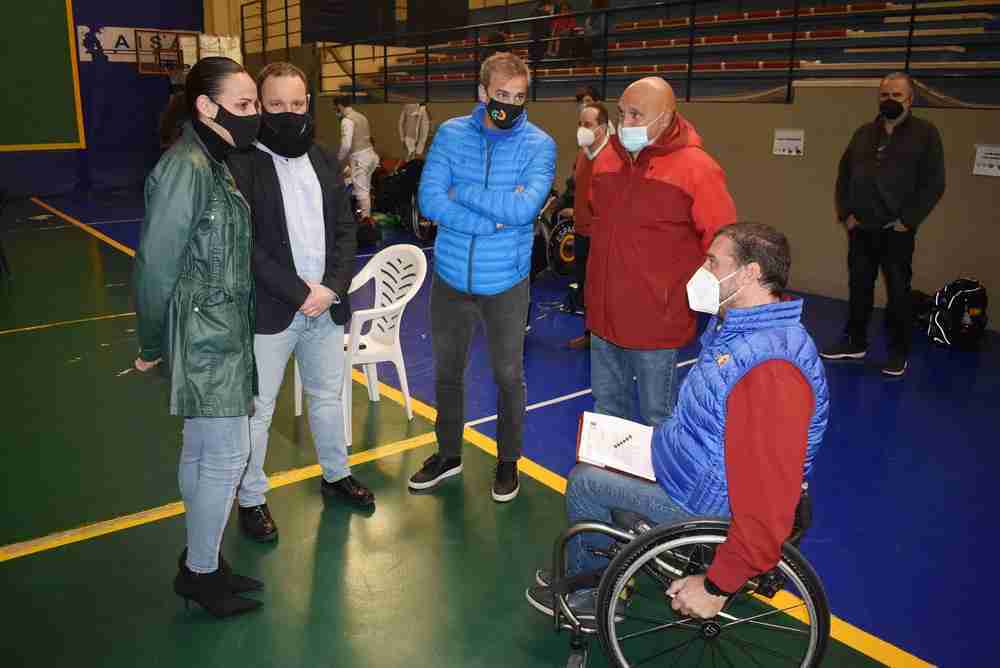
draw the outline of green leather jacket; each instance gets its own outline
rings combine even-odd
[[[151,361],[162,356],[170,381],[170,414],[196,418],[249,415],[256,379],[253,343],[250,211],[225,164],[213,160],[189,123],[185,125],[181,139],[165,153],[144,183],[146,212],[135,266],[136,304],[141,359]]]

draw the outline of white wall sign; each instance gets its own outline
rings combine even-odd
[[[804,156],[804,141],[805,131],[802,129],[776,129],[774,133],[773,150],[773,155],[786,156],[795,156],[799,157]]]
[[[992,176],[1000,176],[1000,145],[995,145],[977,144],[973,172],[974,175]]]

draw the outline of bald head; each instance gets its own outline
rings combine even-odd
[[[663,131],[672,124],[677,105],[675,96],[671,86],[661,77],[647,77],[634,82],[628,86],[619,100],[618,104],[619,118],[623,127],[646,126],[649,142],[655,141]]]
[[[663,111],[672,112],[676,110],[676,98],[673,90],[669,83],[660,77],[653,76],[637,80],[628,86],[620,99],[639,106],[648,105],[652,109],[656,109],[657,114]]]

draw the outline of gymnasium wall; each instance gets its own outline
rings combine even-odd
[[[86,149],[61,151],[25,151],[0,153],[0,172],[3,176],[3,188],[14,195],[65,193],[74,190],[108,190],[140,185],[160,154],[157,129],[160,114],[169,98],[169,83],[167,77],[139,74],[135,62],[120,62],[112,52],[119,33],[116,28],[151,28],[202,31],[203,0],[158,0],[139,2],[108,2],[104,0],[72,0],[76,36],[79,77]],[[33,62],[56,47],[65,49],[66,39],[61,43],[41,43],[19,51],[8,65],[34,73],[34,86],[46,86],[45,73]],[[89,49],[83,48],[82,41],[89,32],[102,43],[106,58],[95,54],[94,40],[88,40]],[[52,99],[47,104],[61,107],[70,104],[68,99]],[[18,4],[31,8],[31,3],[18,0]],[[17,31],[17,24],[8,26],[9,31]],[[66,0],[55,0],[64,5]]]
[[[845,87],[798,87],[792,104],[681,103],[679,111],[693,121],[703,137],[707,148],[725,168],[741,219],[770,223],[788,235],[793,249],[792,287],[804,291],[839,298],[847,298],[846,236],[833,215],[833,190],[839,158],[857,127],[875,116],[877,103],[874,82],[856,82]],[[920,109],[915,113],[936,123],[944,142],[948,185],[944,198],[919,232],[914,263],[914,287],[931,293],[960,274],[980,279],[992,295],[1000,295],[1000,178],[971,175],[975,143],[1000,144],[1000,111]],[[570,102],[540,102],[529,105],[529,118],[556,138],[559,156],[557,186],[562,191],[575,155],[575,105]],[[396,125],[400,104],[358,106],[370,118],[378,149],[385,158],[399,155]],[[805,130],[805,156],[800,158],[772,156],[771,149],[774,128],[800,128]],[[330,103],[325,100],[318,105],[320,137],[332,145],[337,143],[337,123]],[[471,103],[429,105],[435,124],[470,111]],[[1000,318],[995,307],[993,328],[997,328]]]

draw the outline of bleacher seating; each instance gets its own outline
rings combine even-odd
[[[886,71],[903,68],[910,42],[910,70],[919,78],[936,81],[952,97],[975,103],[1000,103],[1000,0],[938,0],[919,3],[911,35],[911,3],[877,2],[862,3],[801,6],[797,18],[790,0],[785,0],[776,7],[760,7],[767,2],[698,3],[693,27],[687,6],[647,8],[630,6],[617,9],[609,21],[607,47],[593,50],[589,59],[566,57],[534,62],[538,98],[565,98],[580,82],[607,82],[609,95],[616,95],[629,80],[654,73],[686,85],[689,71],[694,82],[692,98],[761,96],[781,85],[791,70],[796,78],[875,76]],[[388,67],[361,82],[375,95],[388,88],[390,98],[421,98],[429,87],[432,99],[471,99],[478,64],[487,52],[506,47],[524,57],[528,56],[528,24],[508,25],[506,41],[484,44],[487,28],[470,30],[467,38],[418,47],[389,59]],[[512,17],[523,18],[532,5],[511,6]],[[700,11],[707,5],[718,9],[709,13]],[[991,80],[980,78],[983,74],[997,77]]]

